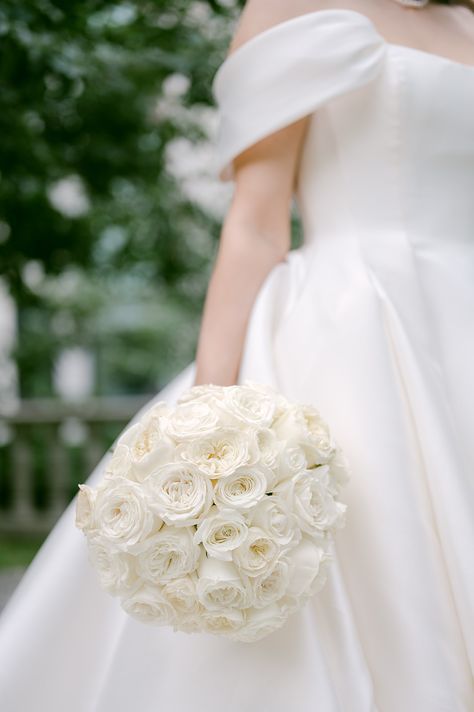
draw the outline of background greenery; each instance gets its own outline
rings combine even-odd
[[[28,3],[5,0],[0,9],[1,64],[0,130],[4,138],[0,145],[0,270],[19,307],[19,341],[15,356],[19,365],[21,395],[50,395],[53,357],[63,346],[83,344],[97,353],[99,369],[97,393],[154,391],[192,358],[201,307],[219,228],[219,219],[183,193],[179,180],[167,168],[167,147],[180,136],[197,145],[208,138],[200,120],[203,108],[212,107],[211,80],[224,53],[238,8],[233,3],[174,1],[33,0]],[[54,206],[54,192],[63,180],[74,183],[83,200],[63,211]],[[171,78],[187,79],[187,87],[176,99],[166,95],[166,83]]]
[[[97,367],[94,395],[154,393],[194,358],[203,302],[231,186],[220,185],[210,162],[217,116],[211,87],[213,76],[225,55],[243,0],[129,0],[122,2],[107,0],[3,0],[0,9],[0,210],[0,276],[17,303],[18,338],[13,355],[18,367],[20,397],[54,396],[54,362],[65,347],[84,347],[92,353]],[[41,539],[1,541],[0,566],[29,563]],[[8,476],[4,466],[0,496],[8,506]],[[294,245],[301,239],[297,215],[293,215]],[[39,477],[35,481],[35,497],[43,498]],[[34,470],[41,472],[40,456]]]

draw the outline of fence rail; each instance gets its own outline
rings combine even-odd
[[[52,399],[31,399],[22,401],[14,413],[0,416],[0,534],[34,534],[45,535],[58,519],[77,491],[77,484],[85,481],[120,432],[135,414],[153,395],[93,398],[77,403],[70,403]]]

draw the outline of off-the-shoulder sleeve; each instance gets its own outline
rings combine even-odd
[[[273,26],[254,36],[231,53],[219,67],[213,79],[212,90],[219,114],[216,142],[215,164],[218,177],[222,181],[232,180],[234,176],[232,159],[244,150],[266,136],[310,113],[333,98],[368,83],[377,75],[387,45],[369,18],[359,12],[345,9],[328,9],[300,15]]]

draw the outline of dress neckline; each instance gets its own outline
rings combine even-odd
[[[300,14],[271,26],[253,36],[230,53],[226,57],[218,68],[214,76],[213,83],[215,83],[218,76],[228,67],[245,54],[247,50],[257,44],[260,40],[270,36],[274,33],[282,31],[285,27],[304,22],[311,18],[328,14],[341,13],[350,15],[366,22],[371,29],[385,47],[408,51],[431,60],[474,72],[474,64],[467,64],[446,56],[401,43],[396,43],[386,40],[384,36],[380,34],[374,23],[368,16],[361,12],[352,9],[344,8],[325,8],[327,9],[318,10]]]
[[[404,44],[385,41],[385,46],[401,50],[407,50],[417,54],[422,57],[449,64],[469,70],[474,71],[474,64],[469,64],[463,63],[446,56],[424,50],[419,48]]]

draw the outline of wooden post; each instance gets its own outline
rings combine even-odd
[[[36,517],[34,508],[32,502],[32,491],[33,487],[32,474],[32,456],[31,447],[26,436],[25,429],[17,426],[11,446],[12,486],[13,501],[12,505],[11,518],[21,527],[27,528],[34,523]]]

